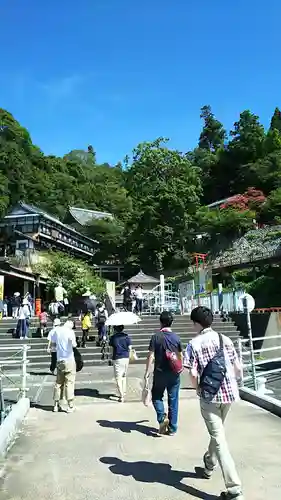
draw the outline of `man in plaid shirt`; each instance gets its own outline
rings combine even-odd
[[[198,334],[188,345],[186,349],[184,364],[189,370],[193,387],[197,390],[200,400],[201,413],[210,436],[210,441],[208,449],[203,458],[204,464],[204,478],[209,479],[218,462],[221,468],[227,492],[221,493],[221,499],[230,500],[243,500],[243,496],[241,490],[241,482],[238,476],[234,462],[229,451],[224,429],[224,422],[233,402],[239,400],[239,391],[237,381],[242,375],[242,369],[236,352],[230,337],[223,336],[224,358],[225,358],[226,374],[218,391],[209,403],[200,393],[200,379],[204,369],[220,348],[219,336],[211,327],[213,320],[213,314],[207,307],[196,307],[191,313],[191,319]]]

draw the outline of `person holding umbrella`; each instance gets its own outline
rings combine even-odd
[[[126,395],[127,375],[130,356],[130,352],[132,348],[132,344],[130,336],[125,331],[125,326],[134,324],[140,321],[140,318],[136,315],[130,312],[122,312],[118,313],[115,313],[110,316],[106,322],[106,326],[114,326],[114,334],[110,337],[109,345],[112,349],[112,357],[114,370],[114,374],[117,386],[119,397],[119,402],[123,403]]]

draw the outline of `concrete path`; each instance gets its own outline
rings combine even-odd
[[[118,500],[164,500],[199,499],[214,500],[224,487],[219,470],[209,482],[196,478],[194,466],[201,466],[201,458],[209,441],[199,412],[197,399],[192,392],[186,390],[181,400],[179,433],[174,437],[158,437],[155,433],[155,416],[152,408],[146,408],[139,402],[129,402],[121,404],[99,398],[93,398],[88,394],[77,397],[77,408],[74,414],[55,414],[40,408],[32,408],[23,430],[9,454],[2,481],[1,500],[83,500],[113,499]],[[281,452],[281,420],[248,404],[242,402],[236,405],[229,417],[227,426],[230,445],[244,484],[245,500],[274,500],[280,498],[281,490],[280,460]],[[129,399],[136,401],[136,383],[129,382],[134,395]]]
[[[106,365],[98,367],[85,367],[81,372],[77,374],[76,381],[76,394],[80,401],[85,400],[101,399],[106,400],[115,399],[116,387],[115,381],[113,377],[113,368]],[[27,383],[29,388],[28,395],[33,405],[45,409],[52,404],[52,396],[55,377],[48,372],[37,371],[36,373],[32,372],[28,377]],[[144,370],[144,365],[130,365],[129,370],[129,388],[128,395],[130,401],[140,401],[140,389],[143,378]],[[7,390],[5,397],[7,403],[17,401],[17,393],[13,392],[9,392],[9,387],[12,387],[16,379],[4,379],[5,386]],[[189,380],[186,371],[182,377],[182,388],[189,388]]]

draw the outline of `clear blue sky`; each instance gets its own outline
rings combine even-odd
[[[35,143],[46,153],[62,155],[72,149],[84,149],[90,143],[96,148],[98,161],[116,162],[124,157],[137,143],[163,136],[171,138],[171,145],[183,151],[193,148],[196,144],[201,126],[199,115],[201,105],[210,104],[215,114],[229,129],[243,109],[250,109],[260,116],[262,122],[267,126],[275,106],[281,106],[280,30],[281,0],[237,0],[232,2],[221,0],[0,0],[1,37],[0,92],[0,106],[9,110],[30,132]]]

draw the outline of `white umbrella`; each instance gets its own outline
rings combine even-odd
[[[119,325],[127,326],[131,325],[136,324],[141,321],[141,318],[135,314],[131,312],[119,312],[112,314],[106,321],[105,325],[108,326],[121,326]]]

